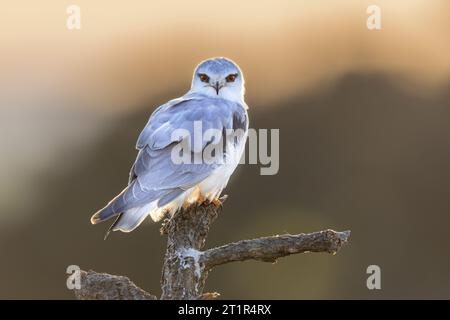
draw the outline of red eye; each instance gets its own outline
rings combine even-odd
[[[237,74],[231,74],[229,75],[225,78],[227,82],[234,82],[237,76]]]
[[[209,82],[209,76],[205,74],[201,73],[203,74],[200,74],[198,75],[201,81],[204,82]]]

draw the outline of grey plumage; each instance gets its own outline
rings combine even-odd
[[[192,90],[184,96],[168,102],[155,110],[138,138],[136,146],[138,154],[130,172],[129,184],[124,190],[104,207],[92,216],[91,223],[97,223],[118,216],[109,231],[114,230],[130,231],[140,224],[147,214],[159,208],[166,206],[179,197],[186,191],[202,182],[224,163],[219,162],[209,163],[174,163],[171,158],[172,149],[186,137],[175,137],[171,134],[176,130],[183,129],[189,134],[192,157],[199,156],[210,143],[225,143],[227,130],[235,129],[242,129],[245,133],[248,128],[248,120],[245,102],[213,96]],[[199,151],[194,148],[194,125],[195,121],[201,121],[203,134],[209,129],[219,130],[225,133],[221,141],[203,140]],[[246,133],[238,136],[239,149],[242,153],[246,138]],[[224,157],[231,151],[224,149]]]
[[[113,217],[128,209],[159,199],[161,201],[158,205],[167,204],[174,192],[178,194],[198,183],[211,173],[219,164],[174,164],[171,160],[171,150],[175,141],[170,140],[172,131],[179,128],[187,129],[193,138],[193,121],[202,121],[203,127],[203,132],[211,128],[229,129],[245,127],[246,117],[244,108],[236,103],[220,99],[213,99],[202,96],[197,95],[169,102],[155,111],[139,137],[137,144],[138,156],[132,168],[130,184],[104,208],[99,211],[93,216],[92,221],[96,223]],[[202,150],[206,147],[206,142],[203,143]]]

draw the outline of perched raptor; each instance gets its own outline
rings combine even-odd
[[[221,193],[238,164],[244,150],[247,138],[248,124],[247,106],[244,100],[244,79],[241,69],[232,61],[225,58],[214,58],[201,62],[194,71],[191,88],[184,96],[170,101],[156,109],[138,138],[137,145],[138,155],[131,169],[128,186],[102,209],[95,213],[90,220],[94,224],[115,217],[115,221],[108,232],[118,230],[125,232],[133,231],[149,214],[154,221],[160,220],[164,215],[173,213],[181,207],[204,201],[217,201]]]

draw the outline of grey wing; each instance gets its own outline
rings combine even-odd
[[[172,104],[164,105],[155,111],[137,141],[138,155],[130,173],[130,183],[126,189],[103,209],[96,214],[92,222],[102,221],[120,213],[125,210],[139,206],[159,199],[158,205],[161,206],[171,201],[179,194],[202,181],[212,173],[220,164],[216,163],[185,163],[177,164],[172,161],[172,148],[185,137],[179,137],[175,140],[171,133],[177,129],[183,129],[194,137],[194,121],[202,121],[202,133],[211,128],[221,130],[247,126],[247,120],[245,110],[240,106],[216,99],[200,98],[182,99]],[[201,151],[212,141],[203,141]],[[190,150],[195,155],[196,150]]]

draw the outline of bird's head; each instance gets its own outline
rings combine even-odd
[[[203,94],[212,97],[217,97],[237,102],[243,101],[243,97],[245,92],[243,74],[239,67],[232,61],[226,58],[214,58],[203,61],[197,67],[194,72],[191,89],[190,92]]]

